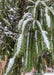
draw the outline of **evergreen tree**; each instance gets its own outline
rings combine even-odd
[[[50,2],[52,1],[42,0],[36,0],[38,1],[34,0],[28,0],[28,7],[27,5],[26,9],[24,13],[24,16],[22,18],[19,22],[17,26],[19,34],[19,36],[17,40],[16,41],[15,47],[14,50],[13,57],[10,59],[5,71],[5,74],[3,75],[11,75],[13,74],[18,75],[17,73],[17,69],[18,69],[16,64],[19,60],[20,57],[21,61],[21,64],[23,64],[19,66],[21,70],[22,67],[22,71],[25,72],[29,72],[31,71],[33,67],[39,72],[41,72],[42,69],[45,70],[45,66],[44,61],[42,57],[44,52],[50,53],[49,52],[52,54],[52,58],[50,59],[53,59],[54,55],[54,11],[53,13],[54,9],[54,4],[52,3]],[[14,72],[15,68],[16,70],[14,74]],[[18,74],[20,75],[20,73]]]

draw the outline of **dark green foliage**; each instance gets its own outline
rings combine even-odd
[[[40,73],[43,70],[45,73],[45,65],[46,65],[44,61],[44,59],[46,60],[48,67],[51,63],[51,61],[54,65],[53,59],[54,60],[53,56],[54,54],[54,14],[51,12],[54,11],[54,7],[52,1],[47,1],[41,0],[38,4],[38,1],[34,0],[30,1],[20,0],[11,0],[13,1],[6,0],[8,1],[2,0],[0,4],[0,6],[2,5],[3,7],[0,7],[1,10],[0,15],[0,22],[2,23],[1,26],[2,26],[1,29],[3,31],[4,35],[4,40],[3,38],[1,39],[4,43],[1,44],[2,48],[0,51],[1,56],[6,55],[8,55],[8,60],[6,68],[4,73],[5,73],[7,68],[8,68],[8,62],[10,62],[9,60],[11,57],[15,59],[14,60],[13,66],[10,69],[10,70],[7,75],[18,75],[18,74],[20,75],[21,70],[21,68],[23,72],[29,72],[31,71],[33,67]],[[48,23],[49,25],[48,21],[50,18],[50,27],[49,27]],[[47,14],[48,19],[47,21],[46,16]],[[20,29],[19,27],[19,23],[21,23],[20,25]],[[30,15],[27,16],[26,13]],[[15,54],[17,56],[14,58]],[[46,54],[49,52],[49,55]],[[41,17],[41,13],[42,11],[42,15]],[[19,42],[19,38],[21,38],[20,40]],[[7,51],[9,51],[9,55],[8,53]],[[51,8],[52,5],[52,10]],[[22,19],[22,24],[21,22]],[[4,48],[2,47],[5,46]],[[16,26],[17,24],[17,28]],[[23,29],[24,27],[24,31]],[[37,34],[36,32],[37,30]],[[21,36],[22,34],[22,38]],[[52,40],[51,38],[52,36]],[[22,43],[20,42],[22,41]],[[49,44],[48,42],[49,40]],[[16,41],[16,45],[15,43]],[[3,52],[2,50],[3,48]],[[42,3],[43,2],[45,3]],[[28,23],[25,23],[26,22]],[[21,46],[20,44],[21,43]]]

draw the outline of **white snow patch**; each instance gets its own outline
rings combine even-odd
[[[22,56],[22,64],[24,62],[24,58]]]
[[[34,13],[34,18],[36,13],[36,8],[40,1],[38,0],[35,4],[34,10],[33,15]]]
[[[27,40],[27,49],[28,51],[29,41],[29,37],[30,33],[28,31]]]
[[[28,31],[27,40],[27,46],[26,53],[26,57],[25,66],[27,66],[27,62],[28,56],[28,51],[29,41],[29,37],[30,33]]]
[[[14,11],[13,7],[12,9],[11,7],[9,11]]]
[[[42,31],[42,35],[44,39],[44,43],[45,42],[48,49],[50,49],[48,38],[47,39],[46,32],[44,31]]]
[[[38,7],[39,2],[45,6],[46,8],[47,6],[44,1],[37,0],[39,1],[36,1],[34,9],[34,16],[35,18],[36,11],[37,5]]]
[[[47,7],[46,3],[43,1],[39,1],[46,7]]]
[[[35,20],[33,20],[33,30],[35,27]]]
[[[23,17],[24,18],[20,20],[18,26],[18,31],[20,29],[21,25],[22,25],[25,18],[27,17],[31,18],[32,14],[28,12],[29,13],[25,13]]]
[[[22,34],[24,31],[25,27],[28,22],[33,20],[33,18],[28,18],[30,19],[25,20],[22,27]]]
[[[4,21],[9,25],[10,25],[9,21],[7,19],[3,18],[3,22]]]
[[[53,8],[49,8],[51,12],[53,15],[54,17],[54,10],[51,9]]]
[[[45,31],[43,31],[41,25],[39,21],[37,21],[37,23],[42,33],[42,35],[44,39],[44,41],[48,49],[50,49],[50,47],[48,39],[46,35],[48,33]]]
[[[32,14],[28,12],[26,13],[24,13],[23,20],[27,17],[30,16],[32,16]]]
[[[46,6],[45,11],[45,13],[47,24],[48,27],[50,27],[50,16],[48,14],[48,8]]]
[[[7,25],[6,27],[5,25],[4,31],[8,31]]]
[[[20,28],[23,23],[23,19],[22,18],[19,22],[18,27],[18,31]]]
[[[14,59],[16,58],[12,57],[14,58],[11,58],[9,62],[8,67],[5,74],[3,75],[7,75],[7,74],[10,70],[14,63]]]
[[[37,31],[36,29],[35,34],[36,43],[37,55],[38,53],[38,49],[37,38]]]
[[[18,39],[17,50],[17,51],[14,56],[14,57],[9,60],[8,68],[7,69],[5,74],[3,75],[7,75],[10,70],[12,67],[14,63],[14,61],[16,57],[16,56],[19,52],[20,51],[22,42],[23,36],[21,33],[20,36]]]
[[[14,34],[10,31],[6,32],[3,32],[7,35],[10,35]]]
[[[41,22],[41,26],[43,23],[42,17],[43,15],[43,11],[41,7],[40,11],[41,9],[41,20],[40,18]]]
[[[27,0],[33,3],[34,5],[35,2],[31,0]]]
[[[18,54],[21,48],[23,36],[23,34],[20,34],[20,37],[18,39],[17,50],[17,54]]]
[[[26,9],[33,8],[35,6],[27,6]]]

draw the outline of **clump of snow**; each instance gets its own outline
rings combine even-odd
[[[43,1],[39,1],[46,7],[47,7],[46,3]]]
[[[33,8],[35,6],[27,6],[26,9]]]
[[[50,16],[48,14],[48,8],[46,6],[45,11],[45,13],[47,24],[48,27],[50,27]]]
[[[35,2],[31,0],[27,0],[33,3],[34,5]]]
[[[49,8],[51,12],[53,15],[54,17],[54,10],[51,9],[53,8]]]
[[[17,51],[14,56],[14,57],[9,60],[9,63],[5,74],[3,75],[7,75],[10,70],[12,67],[14,63],[14,61],[16,57],[16,56],[19,52],[20,51],[22,42],[23,36],[21,33],[20,36],[18,39],[17,50]]]
[[[27,64],[28,52],[29,41],[29,37],[30,33],[28,31],[27,40],[27,46],[26,53],[26,57],[25,66],[27,66]]]
[[[18,31],[20,28],[23,23],[23,19],[22,18],[19,22],[18,27]]]
[[[13,7],[12,9],[11,7],[9,11],[14,11]]]
[[[35,20],[33,20],[33,30],[35,27]]]
[[[48,38],[47,39],[46,32],[44,31],[42,31],[43,39],[44,37],[44,42],[45,42],[48,49],[50,49]]]
[[[43,11],[41,7],[40,11],[41,9],[41,20],[40,18],[41,22],[41,26],[43,24],[43,20],[42,19],[43,15]]]
[[[36,45],[37,55],[38,53],[38,49],[37,38],[37,31],[36,29],[35,33]]]
[[[32,14],[28,12],[26,13],[24,13],[23,20],[27,17],[30,16],[32,16]]]
[[[42,35],[44,39],[44,41],[48,49],[50,49],[49,42],[47,36],[46,37],[47,32],[42,30],[42,29],[41,25],[39,21],[37,21],[37,23],[42,33]]]
[[[21,48],[23,36],[23,34],[20,34],[20,37],[18,38],[17,49],[17,54],[18,54]]]
[[[23,22],[22,31],[23,34],[25,27],[28,22],[33,20],[33,18],[30,18],[26,20]]]
[[[5,25],[4,31],[8,31],[7,25],[6,27]]]
[[[24,58],[22,56],[22,64],[24,62]]]
[[[16,59],[14,57],[10,59],[7,70],[6,69],[6,74],[4,75],[8,75],[7,74],[10,70],[14,63],[14,59]]]
[[[28,51],[29,41],[29,37],[30,33],[28,31],[27,40],[27,49]]]
[[[7,19],[3,18],[3,22],[4,21],[9,25],[10,25],[9,21]]]
[[[34,9],[34,14],[33,12],[35,18],[36,13],[36,9],[39,3],[43,4],[46,8],[47,6],[44,1],[37,0],[39,1],[36,1]]]
[[[35,17],[36,13],[36,8],[40,1],[38,0],[35,4],[33,16]]]
[[[28,12],[24,14],[23,19],[20,20],[18,26],[18,31],[20,29],[21,25],[22,25],[25,18],[27,17],[31,18],[32,14]]]

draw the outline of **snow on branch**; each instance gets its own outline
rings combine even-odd
[[[21,33],[18,39],[17,47],[17,51],[13,57],[9,60],[8,66],[5,74],[3,75],[7,75],[8,73],[11,69],[14,63],[14,61],[17,55],[20,51],[22,43],[23,37],[23,35]]]
[[[20,30],[21,26],[22,25],[25,18],[27,17],[31,18],[32,14],[28,12],[24,14],[23,18],[19,21],[18,26],[18,30]]]
[[[35,2],[31,0],[27,0],[33,3],[34,5],[35,3]]]
[[[46,37],[47,32],[43,30],[41,25],[39,21],[36,21],[38,25],[38,26],[40,29],[42,33],[42,35],[44,39],[44,41],[48,49],[50,49],[50,46],[47,36]]]
[[[33,20],[33,18],[29,18],[23,22],[22,31],[23,34],[25,27],[28,22]]]
[[[46,18],[47,26],[50,27],[50,16],[48,14],[48,8],[46,6],[45,10],[45,14]]]

